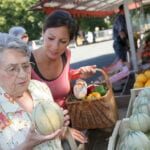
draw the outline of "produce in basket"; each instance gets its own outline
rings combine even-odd
[[[84,98],[80,99],[71,93],[66,102],[69,113],[71,120],[72,127],[79,129],[86,129],[105,128],[112,128],[115,124],[118,118],[118,115],[116,103],[112,89],[111,84],[106,73],[101,69],[96,69],[96,71],[100,72],[104,77],[103,82],[92,84],[88,85],[87,90],[87,94]]]
[[[103,85],[99,85],[94,87],[96,88],[92,91],[94,92],[98,92],[103,96],[106,94],[107,90],[107,88]]]
[[[87,94],[89,94],[95,90],[95,85],[94,84],[90,84],[89,86],[88,84],[87,90]]]
[[[73,88],[73,93],[75,97],[79,100],[85,100],[89,101],[93,100],[97,100],[99,99],[107,93],[107,89],[103,84],[99,85],[95,84],[91,84],[87,86],[87,85],[86,81],[79,79],[81,80],[77,80]]]
[[[85,98],[85,97],[87,94],[87,84],[84,80],[78,79],[80,80],[77,80],[73,88],[73,93],[76,98],[79,99]]]
[[[97,100],[101,98],[101,94],[98,92],[93,92],[89,93],[87,97],[84,99],[89,101],[96,100]]]

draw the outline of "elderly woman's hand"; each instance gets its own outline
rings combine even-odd
[[[27,150],[32,150],[33,148],[34,147],[44,142],[55,139],[57,137],[61,136],[63,132],[64,129],[62,128],[63,129],[58,129],[58,130],[48,135],[42,135],[36,131],[34,124],[32,124],[32,126],[30,128],[25,141],[23,142],[25,143],[23,143],[16,148],[14,149],[17,150],[24,150],[29,149]],[[64,118],[64,126],[68,126],[70,122],[70,120],[69,122],[70,118],[68,114],[68,110],[63,110]]]
[[[30,128],[25,141],[22,145],[23,148],[21,149],[20,147],[20,150],[28,149],[28,150],[32,149],[30,150],[34,149],[32,148],[44,142],[55,139],[56,137],[60,136],[60,135],[62,131],[62,129],[58,129],[58,130],[48,135],[42,135],[37,132],[34,125],[33,124]]]
[[[64,129],[59,129],[51,134],[47,135],[42,135],[36,132],[35,126],[33,125],[32,125],[28,133],[28,134],[27,138],[26,138],[28,142],[26,143],[28,143],[32,146],[30,147],[35,146],[44,142],[50,140],[54,139],[62,134],[62,130]],[[70,118],[68,114],[68,110],[63,110],[64,118],[64,126],[68,126],[70,122],[70,120],[69,122]]]
[[[86,66],[82,67],[79,69],[80,77],[81,78],[85,79],[90,77],[94,74],[96,73],[96,65],[91,65],[93,66]]]

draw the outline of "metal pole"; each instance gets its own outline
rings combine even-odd
[[[129,11],[128,6],[128,4],[129,0],[124,0],[124,5],[125,15],[127,26],[128,35],[129,39],[130,48],[131,54],[131,61],[133,69],[135,72],[138,71],[137,59],[136,55],[136,51],[134,41],[133,31],[132,28],[132,24]]]

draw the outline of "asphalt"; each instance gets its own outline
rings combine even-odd
[[[113,40],[108,40],[110,41],[107,41],[91,44],[86,45],[82,46],[78,46],[74,48],[71,48],[72,53],[71,62],[72,66],[77,67],[83,65],[93,64],[97,64],[99,68],[100,67],[105,66],[109,64],[113,61],[115,56],[114,55],[114,51],[112,45]]]

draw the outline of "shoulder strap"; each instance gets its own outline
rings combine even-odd
[[[33,62],[33,64],[31,64],[33,68],[35,67],[36,63],[33,53],[31,53],[30,60],[30,62]]]

